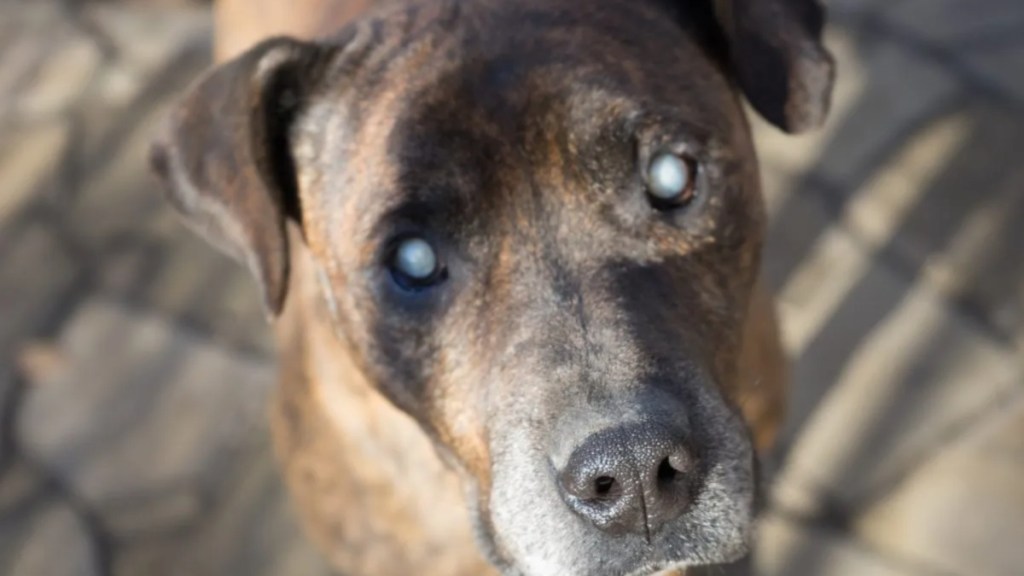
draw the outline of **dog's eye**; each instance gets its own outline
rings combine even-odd
[[[662,209],[669,209],[681,207],[690,203],[696,197],[695,172],[695,166],[692,160],[670,153],[664,153],[655,157],[648,167],[647,179],[648,185],[648,193],[655,207]]]
[[[420,237],[411,237],[401,240],[395,247],[390,263],[390,269],[395,281],[404,289],[421,289],[441,282],[445,276],[445,271],[439,260],[436,250],[430,243]]]

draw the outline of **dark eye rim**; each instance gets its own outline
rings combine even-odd
[[[419,293],[430,289],[446,281],[449,277],[447,265],[437,244],[426,236],[413,233],[406,233],[395,237],[388,244],[385,260],[385,264],[389,277],[399,289],[411,293]],[[418,238],[428,243],[435,252],[437,259],[437,266],[433,274],[424,278],[414,278],[399,270],[395,263],[401,243],[414,238]]]
[[[691,155],[672,150],[666,149],[651,155],[650,159],[643,168],[643,178],[647,198],[652,207],[662,212],[669,212],[683,209],[692,205],[700,197],[701,163]],[[678,196],[674,198],[661,198],[652,193],[649,175],[650,170],[657,158],[664,154],[671,154],[683,160],[689,171],[688,187]]]

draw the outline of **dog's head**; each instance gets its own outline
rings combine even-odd
[[[290,249],[310,250],[339,336],[339,353],[349,354],[381,392],[416,419],[464,480],[476,525],[488,554],[510,574],[641,574],[668,567],[729,561],[744,553],[752,520],[755,478],[751,440],[734,404],[741,333],[759,263],[763,213],[755,156],[740,102],[742,93],[762,115],[785,130],[797,132],[821,123],[828,107],[832,62],[820,44],[821,10],[814,0],[472,0],[439,1],[371,16],[321,44],[271,39],[205,77],[176,108],[153,158],[172,188],[172,199],[198,228],[253,269],[271,314],[281,311],[288,283]],[[305,245],[290,248],[285,230],[289,218],[301,227]]]

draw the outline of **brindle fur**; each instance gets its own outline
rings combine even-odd
[[[785,369],[771,300],[757,279],[764,220],[755,156],[735,81],[763,115],[788,131],[819,124],[827,109],[832,64],[818,43],[821,13],[811,0],[761,0],[771,11],[751,0],[680,2],[653,0],[438,0],[385,6],[348,23],[369,2],[337,0],[222,0],[217,6],[217,57],[230,61],[188,93],[155,149],[154,164],[171,184],[172,200],[202,231],[252,267],[275,321],[281,354],[281,381],[271,414],[277,452],[309,533],[343,574],[354,575],[527,573],[592,574],[641,573],[677,564],[725,561],[743,552],[750,524],[751,440],[762,452],[772,444],[784,410]],[[557,466],[586,435],[609,425],[649,417],[682,418],[708,470],[706,497],[692,517],[650,543],[608,541],[583,530],[552,495],[543,459]],[[383,285],[380,253],[389,236],[411,230],[428,235],[448,254],[451,279],[440,294],[408,298]],[[669,216],[649,209],[638,167],[664,146],[682,145],[701,160],[701,195],[696,206]],[[277,40],[252,45],[277,33],[317,43]],[[750,14],[774,24],[767,32]]]

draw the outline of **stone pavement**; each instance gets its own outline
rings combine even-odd
[[[768,464],[776,472],[753,569],[764,576],[977,575],[1024,575],[1024,232],[1024,7],[1020,0],[833,0],[829,41],[841,65],[834,117],[823,132],[793,140],[756,123],[773,222],[765,267],[780,296],[787,346],[794,358],[792,414],[781,448]],[[142,161],[149,132],[164,104],[208,63],[210,19],[198,2],[0,0],[0,575],[326,575],[329,571],[299,535],[269,455],[264,406],[273,378],[272,346],[248,277],[182,228],[161,201]]]

